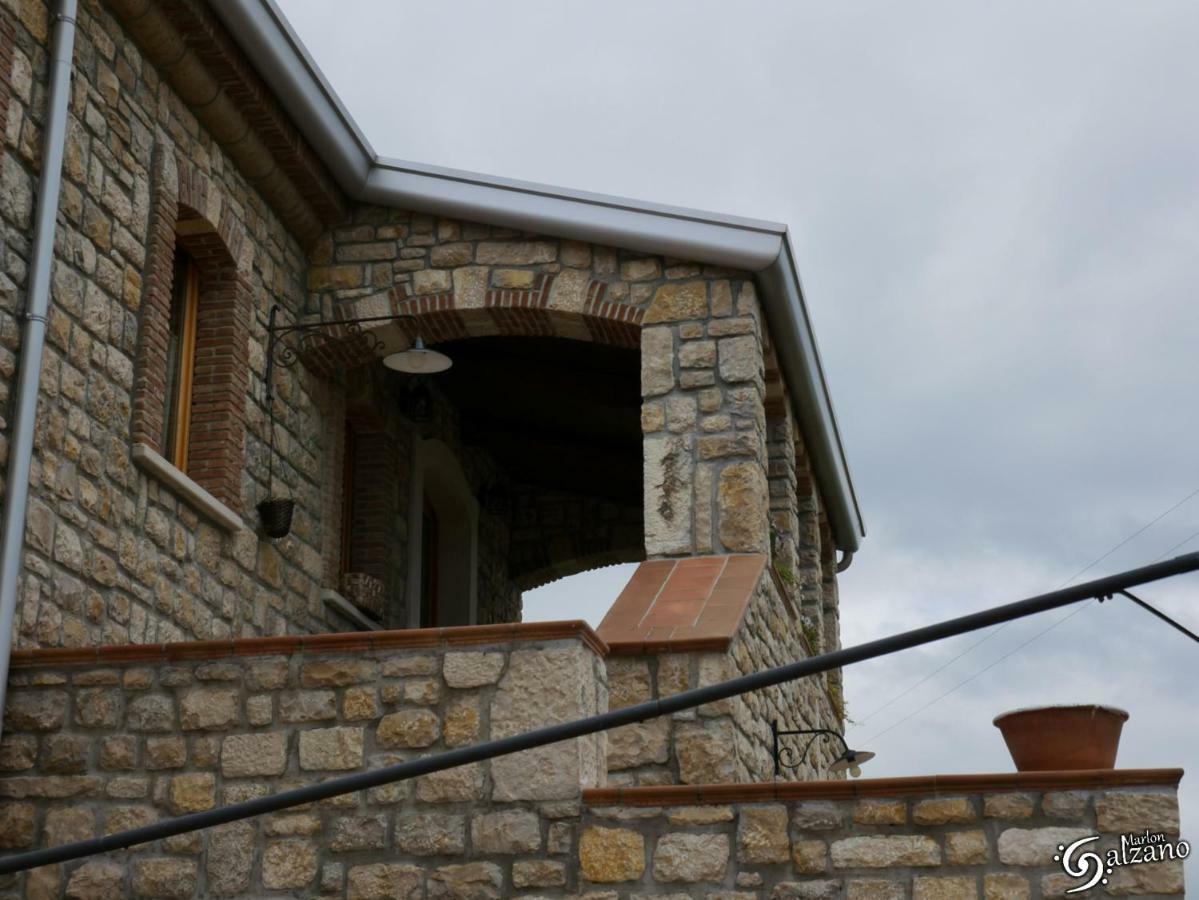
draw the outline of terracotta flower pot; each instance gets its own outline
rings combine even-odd
[[[1124,710],[1098,705],[1074,705],[1070,706],[1052,706],[1017,710],[997,716],[992,722],[1001,732],[1018,771],[1036,771],[1106,769],[1114,768],[1122,726],[1129,716]]]

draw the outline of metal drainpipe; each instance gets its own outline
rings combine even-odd
[[[48,95],[42,153],[42,167],[35,216],[35,227],[20,356],[17,398],[11,433],[0,543],[0,731],[2,735],[4,702],[14,630],[17,588],[21,567],[36,412],[49,303],[51,273],[60,191],[78,0],[57,0],[50,52]]]

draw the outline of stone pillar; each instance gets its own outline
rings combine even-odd
[[[794,449],[796,465],[797,530],[796,535],[797,565],[796,571],[804,630],[814,652],[821,653],[827,646],[824,621],[824,570],[822,552],[821,503],[815,477],[800,434],[796,429],[794,436]]]
[[[787,394],[775,366],[773,372],[768,360],[767,379],[767,441],[771,543],[771,565],[778,578],[782,590],[794,608],[801,606],[800,585],[798,574],[800,567],[797,544],[799,531],[795,437],[796,429]]]
[[[642,325],[642,422],[644,437],[644,506],[646,554],[648,558],[735,552],[769,552],[766,431],[762,320],[752,281],[713,280],[666,283],[657,288]]]

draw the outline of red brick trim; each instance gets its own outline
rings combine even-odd
[[[371,652],[436,647],[448,648],[517,642],[579,640],[600,657],[606,656],[608,647],[587,624],[579,619],[553,622],[515,623],[421,629],[264,637],[157,644],[112,645],[87,648],[50,648],[13,651],[10,665],[14,670],[54,667],[127,665],[191,660],[280,655]]]
[[[788,782],[748,784],[682,785],[587,789],[582,792],[583,802],[589,806],[678,806],[781,801],[846,800],[882,797],[965,795],[1027,790],[1040,791],[1077,790],[1128,787],[1177,787],[1185,771],[1179,768],[1125,769],[945,775],[828,781]]]
[[[461,314],[456,308],[455,295],[451,292],[427,294],[409,298],[405,285],[399,285],[390,292],[392,307],[396,314],[417,317],[417,321],[409,320],[403,321],[400,326],[411,341],[418,333],[429,344],[469,337],[469,332]]]
[[[583,314],[596,340],[614,345],[635,348],[640,346],[640,330],[645,311],[639,307],[604,300],[607,285],[601,282],[593,281],[589,287],[587,300],[584,305]]]
[[[11,16],[6,13],[0,15],[0,144],[2,142],[7,129],[7,116],[11,98],[11,80],[12,76],[15,29]]]
[[[398,324],[410,341],[418,335],[429,345],[480,336],[570,337],[635,349],[640,346],[640,332],[644,309],[604,299],[606,284],[592,280],[581,312],[552,307],[551,296],[555,275],[541,272],[527,290],[489,289],[484,292],[482,306],[460,307],[456,292],[448,291],[410,296],[408,284],[398,284],[385,293],[388,308],[395,314],[409,317]],[[349,332],[339,335],[330,331],[330,340],[313,340],[300,349],[306,367],[325,376],[372,361],[377,353],[371,342]],[[366,315],[378,315],[379,294],[343,301],[333,314],[335,319],[353,319]],[[381,332],[394,327],[388,322],[376,328]]]
[[[347,424],[353,431],[351,470],[351,508],[353,518],[348,546],[349,558],[345,563],[346,572],[365,573],[381,580],[386,580],[388,559],[392,550],[394,508],[397,489],[397,449],[394,439],[387,435],[373,413],[361,414],[355,409],[347,409]]]
[[[508,336],[554,336],[560,333],[554,326],[555,319],[581,319],[591,340],[627,347],[638,347],[644,310],[639,307],[605,300],[607,284],[592,280],[581,312],[555,308],[550,303],[555,275],[547,273],[537,274],[533,287],[525,290],[490,289],[485,292],[483,307],[460,307],[455,292],[409,296],[407,285],[398,285],[389,291],[390,306],[396,314],[414,316],[417,320],[401,323],[411,338],[418,332],[428,342],[462,339],[477,334],[500,334]],[[356,301],[350,300],[342,308],[349,317]]]
[[[178,242],[194,257],[201,274],[187,474],[229,508],[241,513],[241,474],[244,463],[245,405],[249,387],[248,339],[252,303],[249,283],[239,264],[245,244],[245,232],[224,196],[214,197],[219,188],[186,159],[171,159],[160,153],[155,162],[155,181],[140,325],[131,427],[133,442],[146,444],[161,454],[166,357],[175,251]],[[218,202],[221,211],[215,224],[204,217]]]

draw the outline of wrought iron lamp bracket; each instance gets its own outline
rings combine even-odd
[[[275,365],[285,368],[292,368],[305,353],[325,345],[332,345],[352,340],[358,341],[365,352],[375,354],[385,348],[385,341],[363,325],[370,323],[395,322],[416,317],[408,314],[402,314],[281,324],[277,321],[282,308],[276,303],[270,310],[267,326],[266,369],[265,376],[268,401],[272,393],[272,376]]]
[[[834,739],[841,745],[843,755],[850,752],[842,734],[829,729],[806,729],[780,730],[778,721],[774,720],[771,724],[773,747],[774,773],[776,777],[780,775],[783,768],[798,770],[806,763],[809,752],[816,741],[822,737]],[[799,735],[810,735],[802,751],[797,757],[795,749],[784,745],[779,739]]]

